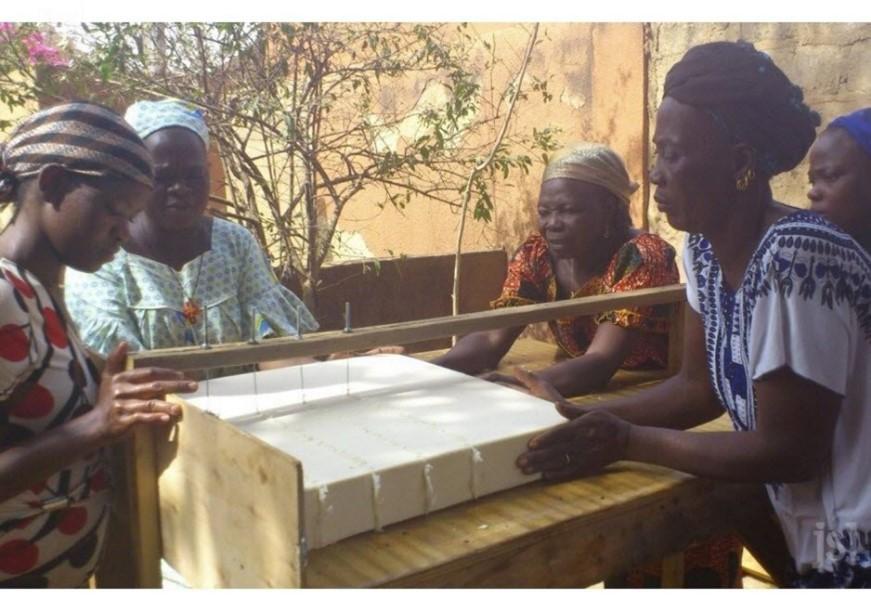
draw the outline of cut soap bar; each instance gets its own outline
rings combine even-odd
[[[189,403],[213,413],[302,462],[305,493],[304,506],[305,532],[309,548],[321,547],[338,540],[530,481],[513,464],[531,436],[564,421],[551,403],[508,388],[400,355],[376,355],[345,360],[329,361],[220,378],[201,384],[197,393],[184,397]]]

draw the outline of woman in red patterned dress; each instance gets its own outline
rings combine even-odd
[[[98,560],[107,523],[110,498],[110,479],[103,447],[121,438],[135,423],[167,423],[178,415],[178,407],[163,400],[165,393],[192,391],[197,385],[171,370],[123,370],[127,347],[122,344],[109,356],[101,376],[96,370],[67,319],[58,289],[64,265],[91,272],[110,259],[128,234],[129,220],[145,206],[150,190],[152,170],[149,154],[133,130],[113,111],[94,104],[76,103],[53,107],[31,116],[16,129],[0,158],[0,201],[14,203],[14,218],[0,236],[0,587],[75,587],[85,585]]]
[[[622,159],[607,146],[582,142],[557,154],[545,168],[538,204],[539,232],[532,235],[520,247],[509,266],[501,296],[491,304],[495,307],[523,305],[679,283],[673,248],[658,236],[633,229],[628,208],[629,198],[638,186],[630,180]],[[606,385],[618,368],[664,368],[667,360],[668,306],[613,310],[594,316],[576,317],[550,321],[549,327],[559,347],[570,357],[537,373],[565,395],[572,396],[592,391]],[[519,327],[468,334],[435,363],[473,375],[495,368],[524,328]]]

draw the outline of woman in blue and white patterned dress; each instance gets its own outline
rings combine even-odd
[[[684,366],[676,376],[648,391],[585,411],[559,401],[558,407],[571,421],[530,441],[529,450],[517,460],[521,470],[566,478],[623,459],[654,463],[710,478],[765,483],[791,555],[796,586],[871,587],[871,299],[871,257],[846,233],[816,214],[774,202],[769,184],[771,177],[797,166],[812,144],[819,119],[802,101],[802,94],[767,56],[746,43],[713,43],[692,48],[668,73],[656,125],[657,160],[650,174],[659,208],[674,227],[690,233],[684,255],[690,310],[686,318]],[[730,414],[735,432],[709,433],[684,431],[721,415],[724,409]],[[529,384],[558,399],[541,381],[526,375]]]

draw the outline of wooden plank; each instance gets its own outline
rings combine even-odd
[[[382,533],[367,533],[311,552],[306,572],[309,587],[579,587],[594,584],[613,574],[678,551],[694,541],[727,528],[733,521],[731,513],[741,511],[744,486],[718,484],[663,470],[640,465],[617,464],[600,476],[556,484],[533,484],[388,527]]]
[[[133,531],[131,523],[131,504],[134,497],[128,490],[127,461],[125,454],[127,450],[126,444],[119,444],[109,449],[109,458],[112,464],[113,482],[115,498],[110,515],[101,558],[95,574],[95,587],[100,588],[131,588],[137,585],[135,566],[138,555],[129,551],[134,548],[132,543]]]
[[[111,450],[115,476],[115,501],[109,524],[103,556],[96,576],[97,588],[161,588],[160,560],[161,556],[157,480],[152,426],[137,426],[125,441]],[[128,358],[127,369],[133,365]]]
[[[194,587],[300,587],[302,583],[302,468],[298,461],[231,425],[174,397],[183,409],[182,421],[156,443],[157,450],[163,554],[167,561]]]
[[[550,303],[500,309],[491,311],[436,318],[408,323],[399,323],[366,328],[347,333],[340,331],[312,334],[303,339],[285,338],[264,341],[256,345],[244,343],[225,344],[206,349],[190,347],[144,352],[132,355],[137,366],[159,366],[185,370],[232,366],[267,361],[306,356],[312,356],[365,349],[380,345],[406,344],[478,331],[518,326],[570,316],[585,316],[612,309],[679,302],[685,299],[685,290],[681,284],[614,294],[593,296]]]
[[[157,588],[161,586],[160,560],[161,556],[160,539],[160,528],[158,508],[158,493],[153,435],[157,428],[141,426],[135,429],[129,444],[128,464],[133,467],[127,472],[131,474],[130,486],[136,490],[136,501],[132,513],[134,518],[133,541],[134,548],[139,550],[139,560],[136,567],[137,575],[137,587],[150,588]]]

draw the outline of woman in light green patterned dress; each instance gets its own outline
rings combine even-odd
[[[106,355],[121,341],[127,341],[132,351],[203,344],[207,328],[209,344],[244,341],[255,335],[258,339],[295,334],[299,328],[308,333],[319,326],[301,300],[277,281],[260,246],[247,230],[236,224],[206,215],[209,183],[207,128],[201,112],[173,99],[154,102],[138,102],[130,107],[124,117],[142,137],[155,162],[155,188],[147,209],[131,222],[130,239],[114,258],[93,275],[69,269],[65,279],[65,300],[83,339],[94,351]]]

